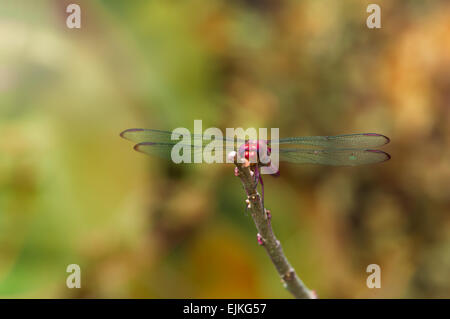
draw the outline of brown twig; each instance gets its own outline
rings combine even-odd
[[[273,263],[287,290],[296,298],[306,299],[315,298],[314,293],[308,289],[297,275],[293,267],[292,267],[284,254],[280,243],[274,235],[271,224],[271,213],[263,207],[262,201],[255,184],[254,172],[251,166],[245,163],[240,163],[235,160],[235,164],[237,168],[236,174],[241,180],[248,197],[246,202],[250,211],[258,232],[257,237],[258,243],[264,247]]]

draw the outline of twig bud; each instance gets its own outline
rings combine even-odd
[[[236,159],[237,153],[236,151],[232,151],[228,153],[228,157],[229,161],[234,162]]]
[[[265,242],[262,236],[261,236],[258,232],[257,237],[258,244],[262,246],[262,244],[263,246]]]

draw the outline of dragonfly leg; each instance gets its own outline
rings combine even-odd
[[[259,168],[256,164],[255,169],[255,189],[258,185],[259,182],[261,184],[262,198],[262,205],[264,208],[264,186],[261,173],[260,172]]]
[[[258,178],[259,182],[261,185],[261,196],[263,207],[264,209],[264,183],[262,179],[262,175],[259,173],[259,169],[258,171]]]
[[[258,185],[260,174],[260,172],[258,166],[255,166],[254,182],[255,182],[254,186],[252,187],[256,188]]]
[[[259,175],[259,181],[261,185],[262,199],[262,205],[264,209],[264,187],[263,180],[261,174],[257,174]]]

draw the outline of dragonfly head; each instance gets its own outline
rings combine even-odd
[[[246,159],[252,164],[257,164],[261,166],[270,166],[270,160],[271,148],[268,146],[266,141],[262,140],[254,141],[256,140],[250,140],[240,146],[238,152],[240,157]]]

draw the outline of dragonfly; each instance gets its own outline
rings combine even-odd
[[[391,142],[389,138],[381,134],[375,133],[357,133],[332,136],[316,136],[290,137],[273,140],[254,140],[232,137],[222,137],[218,139],[213,136],[207,136],[203,134],[189,134],[189,140],[185,146],[189,148],[192,156],[203,151],[211,141],[220,141],[220,150],[223,156],[237,150],[237,155],[251,162],[254,171],[255,187],[260,183],[262,192],[262,198],[264,198],[264,186],[259,167],[271,165],[270,158],[273,145],[278,146],[279,161],[301,164],[313,164],[337,166],[353,166],[380,163],[388,160],[392,157],[387,153],[376,148]],[[140,152],[165,158],[171,158],[172,149],[184,136],[175,132],[152,129],[131,128],[121,132],[120,136],[135,143],[134,149]],[[263,162],[260,154],[270,159]],[[273,175],[279,175],[278,169]]]

